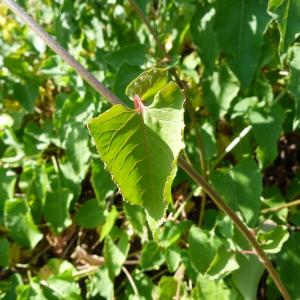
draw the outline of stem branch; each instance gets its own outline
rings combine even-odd
[[[299,199],[286,203],[272,207],[261,210],[261,213],[264,214],[271,212],[274,212],[282,209],[287,208],[294,206],[300,205],[300,199]]]

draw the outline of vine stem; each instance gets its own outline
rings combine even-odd
[[[215,191],[209,184],[204,177],[199,174],[192,166],[190,163],[180,156],[178,159],[178,165],[198,184],[202,187],[220,209],[226,213],[232,220],[237,227],[253,247],[261,261],[269,273],[280,292],[284,300],[289,300],[291,299],[283,283],[274,267],[264,251],[257,242],[255,237],[246,226],[238,217],[234,212]],[[127,106],[108,89],[103,85],[85,68],[80,64],[61,46],[48,34],[16,3],[12,0],[3,0],[4,3],[44,41],[50,48],[64,60],[101,95],[113,104],[121,104]]]
[[[57,54],[73,69],[100,94],[108,100],[113,104],[122,104],[122,101],[107,88],[81,64],[75,60],[73,56],[68,53],[55,39],[51,36],[38,24],[28,15],[22,7],[18,5],[15,1],[11,0],[2,0],[12,11],[38,35],[53,51]]]
[[[129,2],[134,9],[141,18],[152,35],[154,37],[155,41],[159,48],[162,53],[166,56],[166,52],[164,46],[163,46],[157,33],[151,25],[149,20],[137,3],[133,0],[129,0]]]
[[[239,230],[250,243],[254,249],[260,260],[263,264],[269,273],[277,287],[281,293],[282,297],[286,300],[290,300],[291,299],[288,292],[285,287],[279,275],[272,264],[268,257],[264,251],[258,243],[255,237],[243,222],[236,214],[224,201],[221,197],[209,184],[186,160],[179,156],[178,161],[178,165],[198,184],[202,187],[211,198],[218,207],[221,210],[227,215],[229,216]]]
[[[282,209],[287,208],[294,206],[300,205],[300,199],[299,199],[286,203],[276,206],[269,208],[268,208],[261,210],[261,213],[264,214],[271,212],[274,212]]]

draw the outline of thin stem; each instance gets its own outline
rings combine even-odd
[[[165,57],[166,53],[166,52],[165,48],[161,42],[159,37],[156,31],[151,25],[149,20],[143,12],[142,10],[137,3],[133,0],[129,0],[130,3],[136,12],[141,18],[150,32],[154,38],[156,43]]]
[[[228,215],[253,247],[278,288],[285,300],[289,300],[291,299],[278,274],[271,262],[250,231],[231,209],[200,174],[190,165],[188,161],[181,157],[178,157],[178,164],[195,182],[201,186],[212,199],[218,207]],[[13,1],[9,0],[3,0],[4,3],[29,26],[52,50],[68,63],[73,68],[77,71],[77,73],[93,86],[97,91],[113,104],[121,104],[125,106],[114,94],[105,87],[86,69],[82,66],[62,47],[39,26],[22,8]],[[165,272],[168,270],[162,270]]]
[[[265,214],[270,212],[274,212],[282,209],[291,207],[295,206],[300,205],[300,199],[296,200],[286,203],[276,206],[269,208],[268,208],[261,210],[261,213]]]
[[[249,125],[242,130],[237,137],[233,139],[231,143],[227,146],[225,150],[216,160],[214,166],[214,168],[218,166],[219,163],[223,160],[225,156],[233,150],[241,141],[247,134],[251,131],[252,127],[253,126]]]
[[[135,283],[133,279],[127,269],[126,269],[123,265],[122,270],[126,276],[133,290],[135,295],[138,296],[139,296],[139,293]]]
[[[197,125],[197,121],[195,116],[191,102],[188,96],[187,90],[185,86],[180,79],[175,69],[173,67],[172,69],[172,73],[177,83],[180,87],[182,89],[183,89],[186,100],[186,106],[193,126],[195,130],[196,137],[196,141],[199,149],[199,154],[200,164],[202,173],[206,178],[207,174],[207,167],[205,158],[204,145]]]
[[[193,180],[202,187],[211,198],[214,202],[219,208],[221,210],[229,216],[239,230],[252,245],[261,261],[269,273],[277,287],[281,293],[282,297],[286,300],[291,300],[290,296],[277,272],[268,257],[264,251],[260,246],[257,241],[255,237],[251,232],[241,220],[235,213],[224,201],[221,197],[209,184],[186,160],[179,156],[178,160],[178,164],[186,173],[190,175]]]
[[[22,7],[18,5],[15,1],[11,0],[3,0],[4,3],[25,23],[54,51],[57,54],[72,68],[85,80],[101,95],[113,104],[122,104],[122,101],[116,96],[108,89],[93,75],[84,67],[74,59],[74,57],[68,53],[65,49],[38,24],[26,13]]]

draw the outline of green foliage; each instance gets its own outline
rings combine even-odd
[[[179,153],[188,159],[198,171],[204,175],[229,206],[247,226],[273,263],[293,299],[300,299],[299,210],[293,201],[299,199],[300,139],[300,5],[298,0],[186,0],[136,1],[155,29],[167,55],[163,53],[147,27],[128,1],[61,0],[57,1],[41,1],[37,6],[28,1],[17,1],[81,63],[118,96],[127,106],[116,105],[112,107],[80,78],[29,29],[18,22],[1,2],[0,7],[0,299],[167,299],[222,299],[227,300],[279,299],[280,295],[255,252],[232,222],[176,164]],[[186,109],[188,104],[195,116],[194,120]],[[203,172],[202,155],[207,173]],[[174,69],[181,81],[175,80]]]

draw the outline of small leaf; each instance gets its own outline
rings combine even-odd
[[[216,10],[210,5],[201,3],[197,8],[195,14],[192,19],[190,28],[191,34],[193,41],[197,47],[197,50],[201,59],[210,72],[212,72],[215,66],[215,62],[218,56],[219,52],[219,47],[217,37],[213,29],[213,22]]]
[[[214,28],[217,34],[221,50],[222,48],[228,55],[228,59],[230,66],[241,82],[243,86],[248,86],[251,81],[260,61],[261,47],[263,39],[263,35],[271,18],[267,13],[267,1],[247,0],[218,0],[217,2]]]
[[[103,225],[101,229],[100,241],[101,241],[109,234],[115,223],[119,215],[119,214],[115,206],[112,206],[111,210],[105,218],[106,219],[104,224]]]
[[[143,101],[153,100],[154,96],[167,84],[168,77],[167,73],[167,69],[154,68],[144,72],[140,75],[127,86],[126,91],[126,95],[133,99],[134,95],[138,95],[141,99]]]
[[[75,216],[75,220],[77,224],[85,228],[92,229],[90,228],[95,228],[102,224],[104,221],[104,207],[102,207],[96,199],[92,199],[87,201],[82,205],[78,211]]]
[[[29,78],[27,78],[25,84],[17,83],[14,86],[14,95],[16,98],[24,108],[30,112],[34,112],[35,101],[38,96],[39,92],[39,87],[38,83],[34,80]]]
[[[120,274],[121,270],[122,267],[127,257],[130,245],[129,244],[128,237],[126,233],[123,233],[120,238],[117,244],[115,244],[110,236],[107,236],[105,240],[104,249],[104,254],[105,262],[109,271],[111,279],[112,278],[114,278]]]
[[[226,64],[222,64],[218,70],[214,72],[210,78],[203,83],[203,88],[205,95],[204,101],[214,121],[224,116],[227,112],[233,100],[236,96],[239,90],[239,83],[237,79],[230,69]]]
[[[43,295],[44,293],[46,299],[60,300],[61,299],[80,300],[81,298],[80,293],[80,289],[78,284],[70,274],[68,271],[61,274],[55,275],[50,276],[47,280],[47,282],[43,287]]]
[[[37,278],[35,278],[29,281],[31,282],[28,284],[24,284],[17,287],[17,295],[18,295],[17,299],[20,300],[47,300],[43,293],[40,285]]]
[[[158,285],[159,287],[159,299],[164,300],[171,300],[175,298],[177,290],[178,283],[176,279],[173,277],[166,276],[162,276],[160,280]]]
[[[262,264],[259,260],[257,256],[253,255],[246,255],[248,256],[241,255],[237,255],[237,261],[240,266],[240,268],[234,272],[233,271],[232,277],[233,281],[243,296],[245,300],[251,300],[256,299],[257,291],[260,279],[263,273],[264,269]]]
[[[144,233],[144,229],[146,220],[145,212],[144,211],[141,207],[136,205],[132,205],[128,203],[124,202],[124,211],[128,220],[131,224],[136,232],[137,233],[138,233],[140,237],[142,237]]]
[[[113,283],[110,278],[108,270],[106,266],[101,266],[90,278],[87,282],[87,290],[88,298],[98,296],[96,295],[100,295],[103,297],[108,300],[112,300],[114,297],[114,287]]]
[[[189,252],[190,258],[193,264],[197,269],[200,273],[204,273],[208,270],[209,266],[214,258],[220,245],[220,241],[215,235],[208,231],[200,229],[195,226],[193,226],[190,231],[189,236]]]
[[[113,92],[129,106],[132,105],[132,101],[129,100],[125,93],[126,88],[131,81],[135,79],[138,75],[142,73],[142,69],[137,66],[133,66],[126,63],[123,63],[119,69],[116,75],[113,87]]]
[[[197,300],[201,299],[218,300],[229,300],[238,299],[237,297],[237,293],[233,290],[229,289],[229,287],[225,284],[223,280],[211,280],[207,277],[204,276],[200,274],[198,277],[196,285],[192,292],[192,299]]]
[[[282,0],[269,0],[268,8],[272,16],[274,16],[277,21],[279,27],[280,35],[280,40],[279,49],[281,53],[286,51],[288,47],[299,35],[300,10],[300,2],[297,0],[290,0],[286,1]]]
[[[182,260],[181,255],[181,251],[180,247],[176,246],[172,246],[166,249],[165,258],[166,256],[166,261],[168,268],[169,272],[173,273],[174,272],[177,270]]]
[[[85,176],[89,166],[90,155],[90,151],[88,145],[88,139],[87,130],[85,126],[80,123],[72,122],[70,126],[72,129],[67,137],[66,144],[66,153],[71,163],[75,173],[79,181],[83,180]]]
[[[62,232],[65,228],[71,224],[71,220],[69,216],[69,208],[73,195],[68,189],[64,188],[56,191],[50,192],[47,193],[46,198],[44,209],[45,218],[54,232],[58,233]]]
[[[133,204],[142,205],[153,220],[159,220],[163,215],[167,203],[171,201],[171,185],[176,172],[176,160],[180,151],[184,145],[182,139],[182,131],[184,126],[183,117],[183,95],[175,83],[171,82],[160,91],[155,97],[154,101],[150,106],[145,108],[145,112],[141,113],[128,109],[120,105],[115,105],[109,110],[89,122],[89,126],[90,132],[94,139],[99,153],[120,189],[124,199]]]
[[[277,154],[277,142],[282,130],[282,125],[284,118],[284,114],[283,110],[280,105],[275,105],[269,110],[271,111],[266,111],[260,108],[254,108],[250,111],[249,116],[249,120],[253,127],[252,131],[255,138],[259,147],[258,152],[257,150],[258,157],[262,165],[265,166],[270,163],[276,158]]]
[[[160,266],[165,260],[162,249],[155,241],[149,241],[143,248],[141,256],[141,267],[144,271],[145,270],[159,269]]]
[[[117,69],[124,63],[126,63],[130,65],[134,65],[138,66],[144,64],[146,56],[146,45],[140,44],[131,44],[113,52],[109,53],[105,58],[108,64],[109,64],[113,66]]]
[[[239,264],[237,263],[235,255],[224,245],[222,245],[222,246],[218,248],[217,252],[208,269],[206,273],[211,279],[220,279],[226,276],[239,268]]]
[[[262,190],[262,177],[255,161],[249,159],[245,159],[232,168],[224,170],[224,172],[217,171],[213,171],[210,178],[215,188],[225,199],[232,209],[241,211],[246,221],[250,226],[254,226],[257,224],[261,203],[260,197]]]
[[[265,251],[269,253],[276,253],[280,252],[283,245],[288,239],[289,237],[289,233],[285,227],[281,226],[277,226],[273,229],[268,231],[262,231],[260,230],[257,235],[257,239],[260,244]]]
[[[28,206],[25,200],[21,199],[11,199],[13,200],[6,201],[4,209],[4,220],[5,225],[9,231],[9,233],[14,240],[20,245],[28,248],[33,249],[42,238],[43,236],[38,229],[34,223]]]
[[[116,188],[115,184],[112,180],[110,175],[107,170],[105,170],[103,162],[98,158],[99,159],[93,159],[91,164],[92,172],[92,176],[91,181],[93,189],[96,195],[98,201],[104,203],[105,199],[111,195]]]

